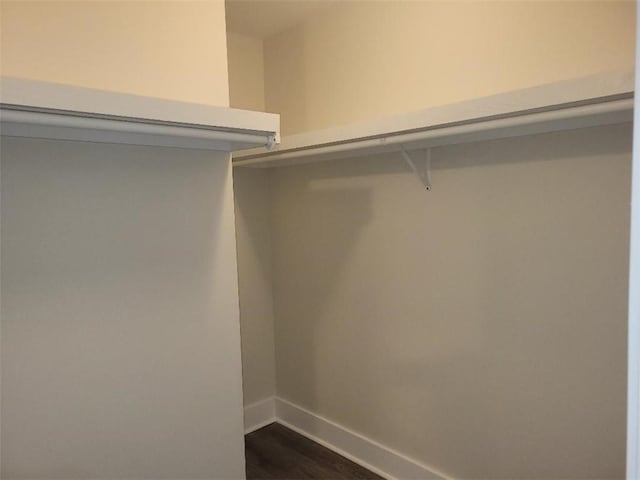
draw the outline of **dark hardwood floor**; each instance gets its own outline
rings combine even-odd
[[[383,478],[326,448],[279,424],[273,423],[245,436],[246,470],[247,480],[270,479],[289,480],[312,479],[337,480],[360,479],[379,479]]]

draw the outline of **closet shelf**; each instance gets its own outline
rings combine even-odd
[[[631,122],[633,117],[634,72],[619,72],[602,74],[533,87],[448,105],[434,107],[401,115],[352,124],[334,128],[297,134],[283,137],[282,142],[269,151],[246,150],[233,155],[233,166],[274,167],[392,152],[423,149],[432,147],[603,125]]]
[[[40,138],[103,143],[129,144],[213,150],[230,152],[255,147],[270,148],[279,141],[279,115],[161,99],[23,79],[3,77],[0,81],[0,133],[4,136]]]

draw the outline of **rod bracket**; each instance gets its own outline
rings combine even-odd
[[[279,134],[277,133],[275,134],[270,134],[267,139],[265,146],[268,151],[271,151],[274,147],[275,145],[280,143]]]
[[[432,187],[431,180],[431,148],[424,149],[424,167],[419,169],[409,153],[404,147],[403,145],[400,145],[401,153],[404,159],[411,169],[412,171],[418,178],[426,190],[430,191]]]

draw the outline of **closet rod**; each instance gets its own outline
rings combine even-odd
[[[3,123],[3,135],[25,136],[18,133],[20,126],[39,127],[52,127],[70,129],[90,129],[122,133],[153,135],[172,135],[178,137],[193,138],[211,140],[222,140],[242,142],[272,146],[274,141],[274,134],[250,131],[246,132],[232,132],[228,129],[205,127],[194,125],[173,125],[166,122],[144,122],[127,119],[111,118],[94,118],[87,116],[15,110],[2,108],[0,112],[0,118]]]
[[[601,100],[594,103],[575,105],[559,105],[550,110],[517,112],[507,117],[495,118],[476,118],[455,124],[435,125],[407,132],[393,132],[379,136],[357,138],[331,143],[311,145],[287,150],[274,150],[269,152],[238,156],[234,161],[234,166],[262,166],[267,167],[276,162],[280,165],[286,165],[288,160],[292,163],[301,163],[305,161],[326,160],[344,158],[349,155],[385,153],[399,151],[402,144],[408,150],[516,136],[520,136],[562,130],[628,122],[632,121],[634,99],[630,95],[624,98]]]

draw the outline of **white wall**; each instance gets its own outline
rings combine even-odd
[[[271,199],[269,171],[255,169],[235,168],[233,172],[234,183],[239,286],[240,317],[241,328],[244,402],[248,405],[275,395],[275,367],[270,224],[270,207]],[[228,33],[228,46],[230,103],[232,107],[264,111],[264,85],[263,40],[233,33]]]
[[[433,149],[433,190],[427,193],[397,154],[276,169],[273,178],[272,234],[278,395],[456,478],[623,478],[625,465],[626,305],[631,127],[627,124]]]
[[[226,153],[4,138],[2,144],[2,406],[2,478],[242,478],[244,473],[241,376],[233,206],[229,161]]]
[[[228,106],[229,99],[226,54],[226,36],[224,0],[192,1],[57,1],[3,0],[0,5],[0,38],[1,74],[5,75],[157,97],[223,106]]]
[[[414,110],[609,70],[632,69],[634,62],[635,2],[631,1],[396,1],[345,1],[328,8],[302,25],[265,40],[266,108],[281,114],[282,130],[284,134],[335,126],[358,120]]]

